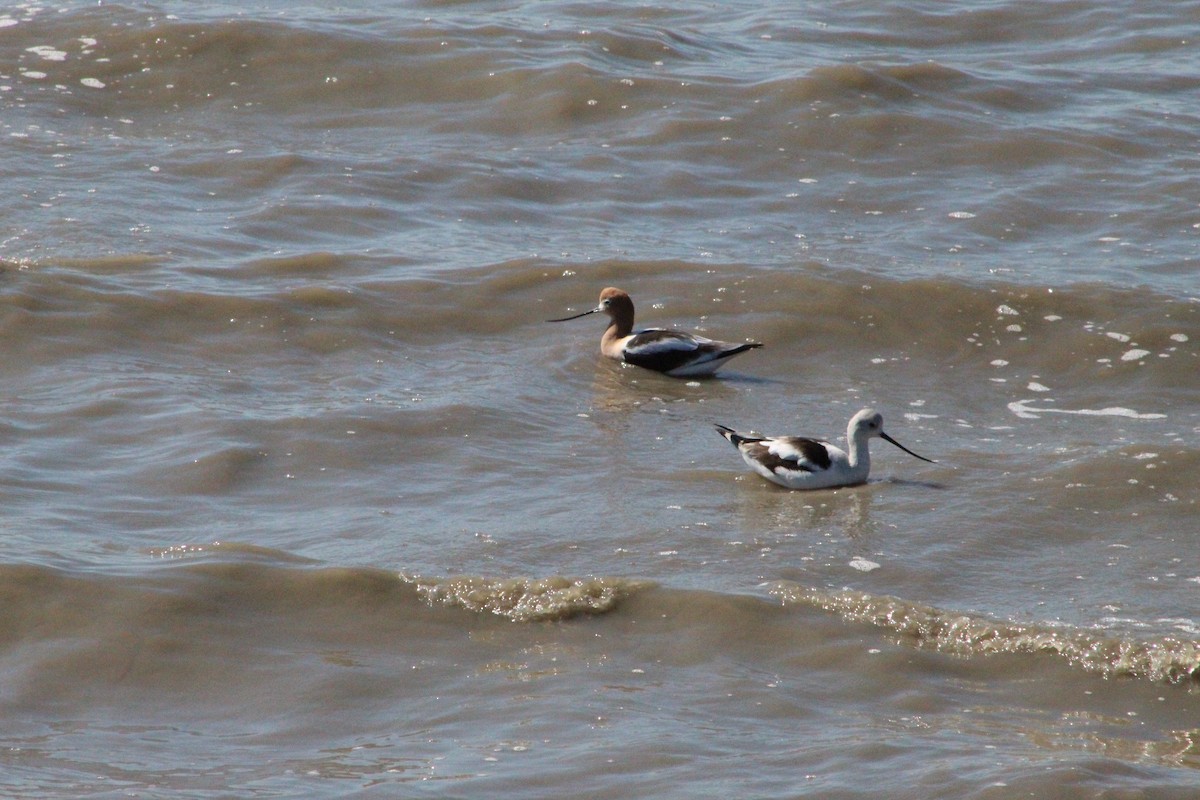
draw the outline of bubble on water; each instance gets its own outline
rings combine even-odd
[[[1149,351],[1142,349],[1132,349],[1122,354],[1121,359],[1123,361],[1133,361],[1141,359],[1150,354]]]

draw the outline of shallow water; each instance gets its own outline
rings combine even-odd
[[[841,797],[1193,797],[1200,789],[1200,563],[1196,555],[1200,414],[1200,194],[1195,186],[1200,4],[844,4],[764,10],[754,5],[454,4],[369,2],[326,8],[286,4],[26,5],[0,12],[0,124],[6,192],[0,196],[0,340],[3,344],[0,695],[6,718],[0,788],[12,796],[549,796]],[[785,492],[752,475],[712,425],[838,439],[855,410],[879,408],[891,436],[938,464],[923,464],[878,440],[868,485],[818,493]],[[600,321],[543,322],[587,309],[608,284],[630,291],[641,322],[766,343],[710,380],[674,380],[599,358]]]

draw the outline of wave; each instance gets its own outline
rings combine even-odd
[[[639,324],[675,326],[719,333],[730,329],[767,343],[766,358],[783,357],[776,369],[786,375],[791,352],[809,374],[826,362],[876,370],[924,362],[939,370],[966,369],[976,384],[1007,385],[1006,402],[1012,422],[1047,415],[1117,415],[1133,420],[1161,420],[1173,404],[1165,398],[1195,392],[1197,371],[1181,367],[1195,360],[1200,304],[1145,288],[1116,288],[1087,284],[1053,287],[1017,282],[984,285],[948,278],[893,279],[850,269],[831,270],[810,263],[790,272],[731,265],[699,286],[694,278],[704,265],[683,261],[600,261],[578,266],[534,258],[499,262],[427,276],[396,273],[377,261],[316,251],[305,256],[252,259],[235,271],[196,268],[182,280],[156,261],[115,266],[106,259],[0,263],[0,341],[10,353],[35,352],[40,360],[61,347],[73,354],[91,348],[102,354],[132,348],[148,359],[156,348],[185,349],[190,357],[195,342],[210,342],[228,352],[276,352],[282,344],[299,358],[355,347],[391,352],[416,345],[436,348],[452,361],[473,357],[480,343],[520,351],[523,358],[559,363],[556,346],[567,340],[599,338],[599,328],[544,326],[541,321],[592,304],[603,285],[629,288],[639,306]],[[1119,397],[1106,387],[1116,375],[1126,382]],[[71,335],[82,328],[90,331],[86,342]]]
[[[420,595],[430,603],[462,608],[475,612],[493,614],[518,622],[525,622],[568,619],[583,614],[602,614],[612,610],[631,593],[651,585],[643,582],[612,578],[568,578],[564,577],[499,579],[469,576],[447,578],[426,578],[414,577],[410,579]]]
[[[1200,680],[1200,641],[1166,637],[1145,641],[1045,623],[1010,623],[917,603],[890,596],[879,596],[848,589],[829,591],[781,581],[770,588],[770,593],[787,604],[814,607],[833,613],[850,622],[870,624],[892,632],[920,647],[929,647],[941,652],[970,657],[1003,654],[1053,654],[1064,658],[1072,665],[1108,678],[1130,677],[1177,683]]]
[[[241,652],[252,662],[254,647],[269,646],[265,631],[290,642],[321,641],[335,632],[341,647],[372,647],[385,628],[427,649],[490,618],[517,624],[536,624],[624,614],[636,619],[669,616],[681,627],[722,629],[737,630],[740,637],[771,636],[772,625],[762,626],[762,612],[773,604],[765,597],[676,589],[624,577],[548,577],[414,576],[369,567],[329,567],[265,548],[234,543],[154,549],[146,554],[172,564],[150,570],[140,567],[113,573],[12,564],[0,566],[0,595],[7,611],[0,629],[0,654],[25,653],[7,661],[19,678],[42,666],[68,680],[91,663],[104,663],[111,674],[124,675],[134,662],[158,652],[177,660],[179,646],[199,654],[189,670],[204,671],[208,651]],[[893,633],[914,646],[966,657],[1006,654],[1055,654],[1074,667],[1109,678],[1126,677],[1173,683],[1200,680],[1200,641],[1165,636],[1143,641],[1106,632],[1037,622],[1015,623],[852,590],[828,591],[786,581],[769,586],[768,595],[787,605],[818,609],[851,623],[867,623]],[[439,609],[456,610],[460,616],[429,615]]]
[[[1170,295],[1144,286],[1115,287],[1084,280],[1073,284],[1004,280],[1002,275],[983,282],[952,277],[890,277],[851,267],[832,268],[806,261],[787,271],[730,262],[717,271],[710,262],[663,259],[601,259],[584,262],[527,257],[423,274],[412,260],[315,250],[265,258],[259,251],[239,263],[237,270],[202,263],[183,268],[149,256],[0,260],[0,300],[8,298],[24,310],[67,310],[139,298],[158,301],[157,311],[172,315],[196,309],[217,315],[266,313],[283,302],[305,313],[390,307],[415,296],[432,305],[447,329],[461,329],[463,312],[517,326],[529,322],[524,306],[542,302],[552,311],[591,302],[605,284],[623,285],[645,302],[646,290],[638,291],[635,282],[654,286],[656,304],[671,299],[670,313],[716,313],[736,309],[754,314],[795,316],[800,309],[806,325],[871,318],[871,331],[889,323],[912,324],[903,311],[918,304],[938,309],[938,329],[976,338],[1030,333],[1030,327],[1063,328],[1049,323],[1078,320],[1083,332],[1105,341],[1123,361],[1142,357],[1136,349],[1176,347],[1191,340],[1180,332],[1196,329],[1200,297]],[[205,304],[213,297],[243,305],[229,309],[208,309]],[[163,288],[167,272],[179,287]],[[440,320],[421,315],[421,328]],[[884,339],[898,332],[892,328],[881,328]],[[712,276],[698,285],[696,274]]]

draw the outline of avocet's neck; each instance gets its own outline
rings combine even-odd
[[[869,447],[870,437],[867,431],[852,424],[847,428],[847,447],[848,463],[851,468],[856,470],[869,471],[870,463],[870,454]]]
[[[602,335],[602,344],[610,344],[629,336],[632,330],[632,325],[621,325],[617,319],[612,319]]]
[[[626,337],[632,333],[634,324],[634,307],[632,301],[626,296],[616,296],[611,299],[607,311],[610,317],[610,323],[604,334],[605,341],[609,341]]]
[[[623,359],[625,342],[632,332],[634,315],[632,302],[625,296],[617,296],[609,299],[608,304],[605,309],[611,319],[602,336],[601,343],[601,351],[603,355],[619,360]]]
[[[607,357],[620,359],[623,354],[623,343],[626,336],[628,336],[628,331],[622,332],[616,320],[612,320],[602,335],[601,344],[601,353]]]

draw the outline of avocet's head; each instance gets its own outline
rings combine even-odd
[[[634,309],[630,296],[623,290],[613,287],[607,287],[601,292],[598,306],[582,313],[564,318],[547,320],[551,322],[568,321],[602,311],[612,318],[627,316],[632,317]]]
[[[632,310],[633,304],[629,294],[619,288],[611,287],[604,288],[600,295],[598,310],[604,310],[611,316],[615,315],[626,309]]]
[[[849,427],[849,439],[853,441],[861,437],[869,439],[875,437],[881,438],[914,457],[930,463],[937,463],[932,460],[919,455],[900,444],[883,430],[883,416],[872,408],[864,408],[852,417]]]

